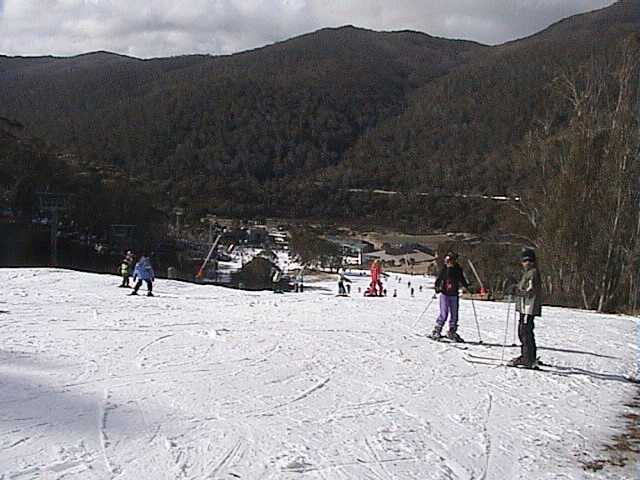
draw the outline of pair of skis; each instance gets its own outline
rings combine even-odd
[[[506,363],[501,359],[496,357],[477,355],[470,353],[464,356],[464,360],[469,363],[497,367],[506,366],[504,367],[518,368],[532,370],[541,370],[539,364],[531,367],[522,365],[514,365],[507,362]]]
[[[439,338],[435,338],[428,334],[422,334],[416,333],[417,336],[423,337],[433,341],[437,343],[446,344],[455,348],[462,350],[467,350],[468,346],[463,343],[465,342],[457,342],[452,340],[445,336],[440,336]]]
[[[541,370],[540,366],[541,362],[537,365],[533,367],[529,367],[522,365],[512,365],[507,362],[504,362],[501,358],[490,356],[478,355],[470,353],[466,353],[463,357],[465,361],[471,364],[483,365],[497,367],[505,366],[506,367],[534,370]],[[427,338],[435,342],[447,344],[461,350],[468,350],[468,346],[463,343],[465,342],[456,342],[446,337],[442,336],[438,338],[435,338],[430,335],[415,334]]]

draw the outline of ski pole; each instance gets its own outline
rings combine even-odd
[[[506,298],[508,298],[508,305],[506,321],[505,326],[505,330],[504,339],[502,347],[501,360],[501,364],[505,363],[504,362],[504,357],[507,339],[508,333],[508,327],[510,318],[511,300],[511,295],[510,295]]]
[[[417,318],[412,325],[411,328],[414,329],[416,325],[422,317],[427,311],[435,299],[436,298],[436,294],[434,294],[429,302],[425,308],[422,312]]]
[[[478,336],[479,340],[479,344],[482,344],[483,342],[481,337],[478,319],[474,301],[472,297],[471,300],[475,321],[477,329]]]
[[[517,310],[514,304],[513,317],[513,324],[514,328],[513,335],[513,339],[512,346],[515,347],[516,345],[517,327],[518,323],[517,316]]]

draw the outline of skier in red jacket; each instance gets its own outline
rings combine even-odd
[[[367,296],[383,296],[383,287],[381,279],[381,276],[385,275],[382,271],[382,267],[379,259],[375,259],[370,268],[371,278],[371,282],[369,287],[367,291]]]

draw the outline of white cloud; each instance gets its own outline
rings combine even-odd
[[[293,0],[0,0],[0,53],[11,55],[70,55],[97,50],[107,50],[141,57],[164,56],[192,53],[230,53],[260,46],[324,27],[349,24],[379,30],[412,29],[439,36],[470,39],[486,43],[499,43],[531,34],[564,17],[612,4],[612,0]]]

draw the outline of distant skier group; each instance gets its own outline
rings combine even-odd
[[[540,276],[536,263],[535,251],[526,248],[521,254],[522,276],[516,287],[516,310],[519,314],[518,333],[521,344],[521,354],[510,361],[509,365],[530,368],[538,368],[537,350],[534,332],[534,318],[541,315],[542,293]],[[448,252],[444,258],[444,264],[435,282],[435,291],[434,300],[439,294],[439,313],[430,337],[435,340],[447,339],[452,342],[465,342],[458,333],[459,305],[459,290],[468,291],[470,286],[460,265],[456,253]],[[120,287],[131,288],[129,280],[133,275],[134,286],[130,295],[137,295],[144,281],[147,286],[147,296],[153,296],[153,285],[155,274],[148,255],[141,255],[134,267],[134,253],[128,250],[119,266],[122,279]],[[364,296],[386,296],[386,290],[382,283],[382,277],[389,277],[382,269],[382,265],[379,259],[374,259],[370,269],[371,281]],[[338,296],[349,296],[351,288],[351,281],[346,275],[344,267],[338,269]],[[303,268],[295,279],[295,292],[303,292]],[[280,270],[273,274],[274,292],[280,280]],[[449,326],[446,336],[441,333],[448,320]],[[408,282],[412,298],[415,290]]]
[[[540,275],[536,263],[535,251],[529,249],[524,249],[520,258],[523,270],[521,278],[515,288],[516,310],[519,314],[518,333],[521,344],[521,354],[509,361],[507,365],[538,369],[537,351],[534,331],[534,318],[541,315],[542,295]],[[435,282],[435,292],[433,299],[439,298],[439,311],[433,330],[429,337],[437,341],[445,339],[451,342],[460,343],[465,342],[458,333],[459,307],[459,291],[469,292],[470,284],[466,278],[457,256],[454,252],[448,252],[444,258],[444,264]],[[371,282],[363,295],[368,296],[386,296],[386,291],[380,278],[389,276],[383,272],[380,260],[375,258],[370,267]],[[347,296],[350,291],[350,281],[346,276],[345,270],[342,266],[338,271],[338,296]],[[407,283],[413,298],[415,291],[410,282]],[[443,329],[448,320],[448,332],[443,336]],[[393,297],[397,297],[397,292],[394,288]]]
[[[147,286],[147,296],[153,297],[153,283],[155,279],[155,273],[150,258],[146,255],[142,255],[134,266],[135,258],[133,252],[128,249],[120,265],[120,272],[122,279],[121,288],[131,288],[130,281],[130,277],[133,276],[134,285],[133,290],[129,295],[138,295],[138,292],[144,281]]]

